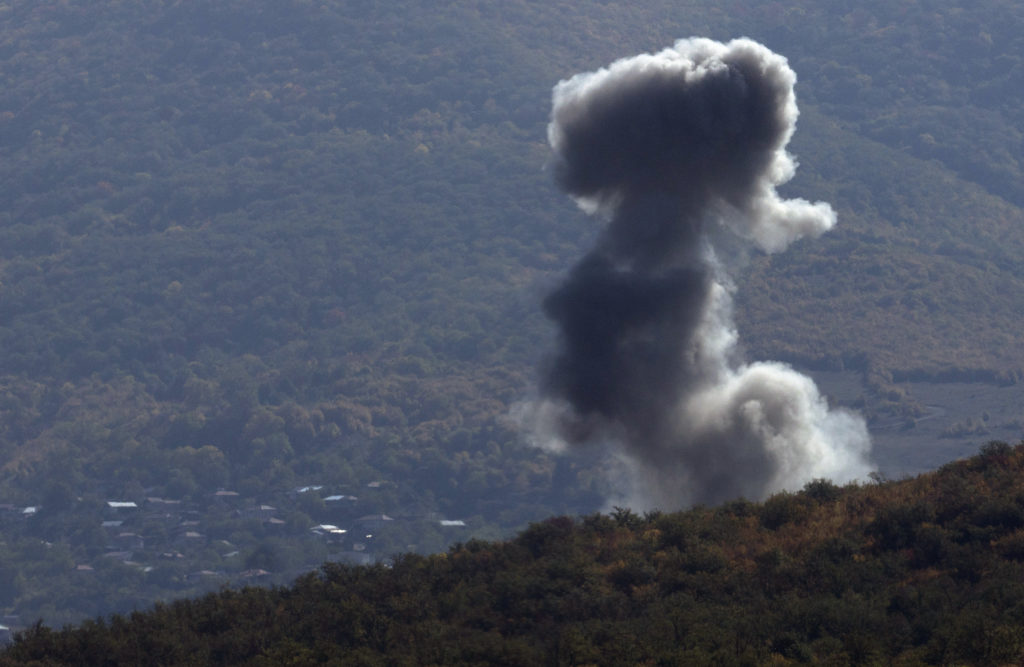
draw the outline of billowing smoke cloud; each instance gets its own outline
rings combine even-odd
[[[690,39],[661,52],[619,60],[607,68],[575,76],[555,86],[549,135],[557,183],[587,211],[608,219],[595,247],[572,269],[565,283],[545,300],[544,311],[560,328],[560,349],[549,365],[539,399],[520,407],[520,419],[528,423],[538,444],[560,451],[587,445],[606,447],[621,463],[622,498],[613,499],[639,509],[672,508],[742,496],[755,500],[822,476],[843,482],[863,477],[872,469],[867,459],[870,443],[864,421],[851,413],[830,410],[811,379],[780,363],[744,363],[737,358],[727,266],[749,246],[776,253],[800,237],[816,237],[834,226],[835,216],[828,204],[779,198],[775,188],[794,176],[795,162],[785,149],[796,123],[795,76],[784,58],[745,38],[724,44],[705,39]]]

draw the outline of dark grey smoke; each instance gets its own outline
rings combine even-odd
[[[672,508],[696,502],[715,502],[741,495],[754,499],[824,476],[846,481],[867,475],[869,442],[863,421],[849,413],[830,411],[811,380],[778,363],[736,363],[730,282],[724,267],[738,240],[769,252],[780,251],[796,238],[820,235],[834,224],[835,216],[828,204],[778,198],[775,187],[791,178],[796,165],[785,149],[796,124],[795,76],[784,58],[747,39],[724,43],[695,39],[679,41],[672,49],[622,60],[596,72],[581,74],[556,85],[549,133],[557,183],[585,209],[608,219],[597,243],[544,304],[545,313],[559,326],[561,347],[549,366],[539,400],[520,406],[520,418],[528,421],[539,444],[558,450],[585,445],[607,446],[624,466],[623,499],[634,506]]]

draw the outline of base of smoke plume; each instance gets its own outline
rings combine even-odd
[[[698,504],[716,504],[741,497],[759,501],[781,491],[796,491],[813,479],[826,478],[840,484],[867,479],[874,469],[868,459],[871,443],[864,420],[853,412],[831,410],[811,379],[778,362],[757,362],[728,372],[728,377],[689,397],[678,409],[678,421],[683,427],[672,442],[635,448],[622,431],[609,424],[594,425],[593,432],[601,435],[587,442],[588,449],[600,451],[606,461],[605,474],[612,489],[606,509],[617,506],[638,510],[674,510]],[[512,416],[534,445],[557,455],[571,455],[579,445],[570,445],[563,437],[566,423],[576,418],[568,404],[542,399],[514,405]]]
[[[594,413],[580,415],[567,400],[543,396],[516,405],[511,416],[532,444],[558,455],[571,455],[581,447],[604,456],[606,481],[612,490],[606,505],[643,510],[674,510],[697,504],[715,504],[741,497],[758,501],[780,491],[796,491],[815,478],[827,478],[839,484],[866,479],[874,469],[869,460],[871,443],[864,418],[844,410],[831,410],[812,379],[784,363],[771,361],[744,363],[736,351],[739,340],[733,322],[733,291],[718,257],[713,253],[704,259],[720,278],[710,282],[708,296],[690,355],[695,382],[681,395],[663,429],[639,433]]]

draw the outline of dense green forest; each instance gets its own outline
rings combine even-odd
[[[803,165],[785,194],[833,202],[841,220],[836,231],[778,256],[753,256],[737,295],[737,320],[752,355],[864,372],[876,390],[906,376],[1015,382],[1024,363],[1017,313],[1024,311],[1021,134],[1024,123],[1024,9],[1012,2],[865,2],[852,11],[836,2],[648,2],[639,7],[599,2],[397,2],[240,0],[107,2],[0,2],[0,506],[0,613],[58,624],[252,579],[283,582],[329,558],[359,561],[405,551],[436,552],[455,540],[494,538],[554,514],[588,514],[602,507],[606,486],[599,459],[557,459],[527,446],[506,419],[510,404],[528,394],[552,336],[538,306],[544,294],[587,244],[596,230],[551,184],[545,133],[552,84],[566,76],[691,35],[753,37],[788,57],[799,77],[800,125],[792,147]],[[383,530],[356,531],[357,519],[385,514],[394,521]],[[311,532],[318,524],[349,531],[341,538]]]
[[[1024,657],[1024,449],[991,441],[976,458],[956,462],[915,479],[840,488],[822,479],[810,483],[799,493],[782,493],[761,504],[740,500],[718,507],[640,516],[624,509],[579,518],[555,517],[535,524],[507,542],[471,541],[434,556],[403,555],[389,567],[326,566],[284,588],[229,591],[55,631],[41,626],[26,631],[0,658],[0,665],[130,664],[373,665],[482,664],[527,665],[636,664],[780,665],[791,664],[1018,664]]]

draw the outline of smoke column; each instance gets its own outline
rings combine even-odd
[[[836,223],[829,204],[779,198],[775,187],[791,179],[797,165],[786,151],[798,114],[793,89],[796,78],[785,58],[746,38],[723,43],[691,38],[663,51],[620,60],[605,69],[576,75],[555,86],[548,136],[554,155],[555,180],[584,210],[608,220],[595,246],[570,272],[565,282],[544,300],[544,311],[560,328],[560,347],[546,370],[538,399],[519,406],[518,418],[530,427],[535,443],[558,452],[585,446],[605,447],[620,463],[621,498],[613,499],[638,509],[672,509],[696,503],[714,503],[741,496],[756,500],[822,476],[843,483],[868,475],[870,442],[863,419],[849,412],[830,410],[811,379],[777,362],[743,363],[738,357],[731,308],[732,282],[726,269],[752,247],[776,253],[798,238],[819,236]]]

